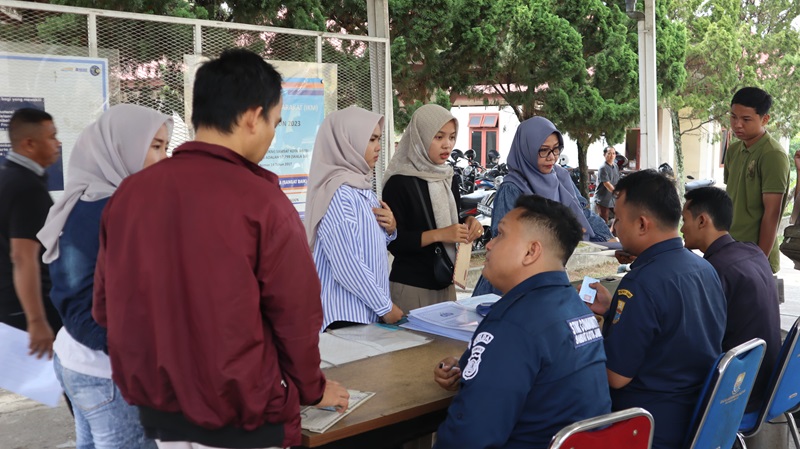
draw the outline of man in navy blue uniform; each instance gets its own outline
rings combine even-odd
[[[711,264],[684,248],[678,230],[681,213],[680,199],[673,183],[653,170],[645,170],[624,177],[615,187],[617,198],[615,206],[617,234],[625,251],[637,257],[613,296],[599,284],[592,284],[599,292],[591,309],[605,316],[604,330],[608,377],[613,409],[620,410],[632,407],[643,407],[652,413],[656,422],[653,448],[658,449],[676,449],[681,447],[688,431],[689,423],[705,379],[720,353],[726,318],[726,302],[718,276]]]
[[[553,435],[566,426],[580,420],[608,413],[611,405],[606,377],[601,332],[596,319],[570,284],[563,267],[582,237],[583,231],[571,211],[561,204],[538,196],[523,196],[518,199],[516,205],[500,222],[497,235],[488,245],[483,276],[504,294],[477,328],[467,350],[458,362],[452,357],[443,360],[434,370],[435,381],[444,388],[458,391],[449,408],[446,420],[439,428],[435,448],[522,448],[531,449],[548,447]]]
[[[781,347],[780,324],[778,293],[769,261],[764,253],[755,243],[734,241],[729,232],[733,217],[733,203],[725,190],[714,187],[707,187],[686,192],[686,202],[682,211],[684,224],[682,228],[686,248],[700,250],[718,273],[727,301],[727,322],[721,350],[726,351],[753,338],[762,338],[768,345],[746,411],[750,412],[757,411],[764,399],[765,390]]]

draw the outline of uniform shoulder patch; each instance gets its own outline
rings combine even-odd
[[[617,307],[612,321],[612,325],[617,323],[620,319],[625,306],[625,301],[621,299],[618,299]]]
[[[626,289],[619,289],[618,288],[617,293],[620,296],[624,296],[629,299],[633,298],[633,294],[630,290]]]
[[[474,346],[471,351],[467,364],[462,374],[462,378],[465,380],[469,380],[474,378],[478,374],[479,368],[481,361],[481,354],[487,349],[483,346]]]
[[[573,334],[575,348],[588,344],[594,341],[602,339],[602,333],[596,318],[592,314],[568,320],[567,323]]]

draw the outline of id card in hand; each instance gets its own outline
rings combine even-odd
[[[589,304],[593,304],[597,293],[597,291],[589,286],[589,284],[599,282],[599,280],[588,276],[585,276],[579,293],[580,299]]]

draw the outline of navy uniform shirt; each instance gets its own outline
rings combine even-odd
[[[653,245],[640,254],[631,266],[631,271],[622,280],[613,297],[605,325],[605,345],[608,369],[622,376],[633,378],[624,388],[611,390],[613,409],[620,410],[632,407],[643,407],[652,413],[656,422],[653,449],[680,448],[685,437],[692,414],[705,379],[720,353],[726,318],[726,302],[719,279],[714,269],[707,261],[685,249],[680,238],[673,238]]]
[[[727,234],[714,241],[707,249],[703,256],[717,270],[727,301],[727,323],[721,349],[725,351],[754,338],[762,338],[767,344],[766,350],[747,408],[748,413],[757,410],[764,399],[764,393],[778,356],[781,344],[778,291],[768,259],[763,252],[754,242],[737,242]]]
[[[488,315],[477,328],[469,347],[459,362],[462,372],[461,387],[450,406],[446,420],[438,429],[436,448],[521,448],[532,449],[548,447],[553,435],[566,426],[580,420],[610,412],[610,402],[601,333],[595,317],[578,296],[564,272],[545,272],[532,277],[516,286],[494,305]]]

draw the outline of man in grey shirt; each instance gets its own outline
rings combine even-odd
[[[598,181],[595,197],[598,214],[607,224],[609,221],[609,213],[613,212],[615,201],[613,193],[615,184],[619,181],[619,170],[615,162],[616,152],[613,147],[608,147],[604,149],[605,162],[599,169],[597,173]]]

